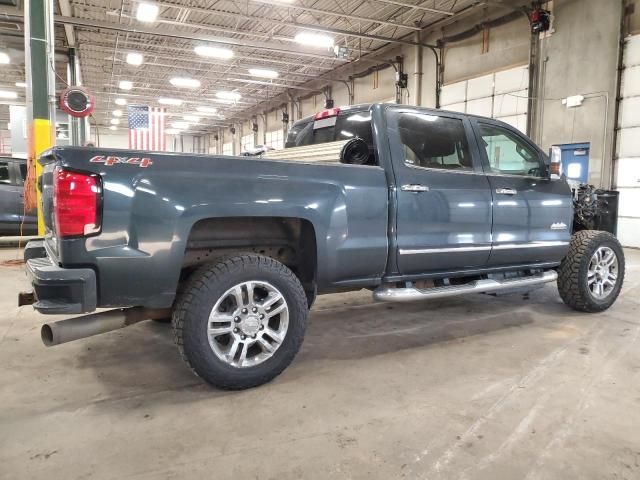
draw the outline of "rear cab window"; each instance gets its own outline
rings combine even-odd
[[[377,165],[373,140],[371,121],[371,113],[368,108],[341,109],[337,116],[331,116],[324,118],[316,119],[312,117],[296,122],[290,130],[284,148],[289,148],[327,143],[337,141],[359,138],[365,141],[369,149],[369,159],[366,165]]]

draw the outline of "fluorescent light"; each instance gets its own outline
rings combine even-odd
[[[144,56],[143,55],[139,53],[131,52],[126,55],[126,63],[130,64],[131,65],[138,66],[142,64],[144,60]]]
[[[112,125],[108,128],[111,130],[116,130],[119,128],[115,125]]]
[[[183,118],[186,121],[193,123],[197,123],[199,122],[201,118],[199,116],[191,115],[184,115]]]
[[[16,87],[25,88],[26,88],[26,83],[24,82],[16,82],[15,85]]]
[[[214,107],[202,106],[198,106],[197,108],[196,106],[196,111],[207,114],[216,114],[218,110]]]
[[[157,4],[145,2],[140,2],[138,6],[136,13],[136,19],[143,22],[154,22],[157,17],[159,12],[159,8]]]
[[[228,48],[208,46],[209,45],[199,45],[194,48],[195,53],[200,56],[207,57],[223,59],[230,59],[234,56],[234,52]]]
[[[116,118],[112,118],[110,121],[111,124],[114,125],[118,125],[120,123],[120,119]]]
[[[200,81],[196,79],[185,77],[174,77],[170,79],[170,82],[173,86],[181,88],[199,88],[201,85]]]
[[[328,48],[333,47],[334,43],[333,38],[327,35],[319,33],[308,32],[299,32],[294,38],[295,41],[300,44],[310,46],[321,48]]]
[[[181,133],[181,130],[176,128],[168,128],[165,130],[166,134],[173,135],[177,135]]]
[[[130,90],[133,88],[133,84],[131,81],[123,80],[119,82],[119,88],[123,90]]]
[[[7,99],[16,99],[18,96],[17,92],[11,91],[0,90],[0,98]]]
[[[122,110],[117,109],[112,111],[112,115],[115,117],[121,117],[123,114]]]
[[[277,71],[267,69],[257,68],[252,68],[248,70],[250,75],[256,77],[273,79],[278,78],[279,75]]]
[[[127,105],[127,100],[123,98],[118,98],[116,99],[115,100],[115,104],[121,106]]]
[[[175,122],[171,123],[171,126],[176,129],[183,130],[188,129],[190,124],[188,122],[184,122],[178,121],[179,122]]]
[[[10,62],[10,58],[8,54],[4,52],[0,52],[0,64],[9,64]]]
[[[216,93],[216,97],[219,99],[229,101],[235,101],[240,100],[241,96],[238,92],[228,91],[220,91]]]
[[[183,101],[179,99],[171,98],[158,98],[158,103],[165,105],[170,105],[177,106],[182,105]]]

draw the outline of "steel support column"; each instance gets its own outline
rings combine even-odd
[[[29,176],[32,182],[25,182],[25,205],[32,208],[37,206],[38,230],[38,235],[44,235],[44,227],[38,189],[36,185],[37,179],[42,174],[42,167],[35,161],[43,151],[54,145],[55,139],[55,103],[54,51],[53,0],[26,0],[24,4],[25,12],[25,47],[27,94],[27,103]]]

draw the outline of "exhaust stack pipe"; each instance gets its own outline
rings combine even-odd
[[[145,320],[166,318],[171,315],[171,309],[149,309],[141,307],[131,307],[86,315],[43,325],[41,329],[41,338],[45,346],[49,347],[100,334],[126,327]]]

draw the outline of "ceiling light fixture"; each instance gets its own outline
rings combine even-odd
[[[133,87],[133,83],[130,81],[125,80],[121,80],[119,83],[119,88],[123,90],[131,90]]]
[[[26,83],[24,82],[16,82],[15,85],[16,87],[25,88],[26,88]]]
[[[165,105],[179,106],[183,104],[183,100],[172,98],[158,98],[158,103]]]
[[[0,64],[9,64],[10,62],[10,58],[8,54],[4,52],[0,52]]]
[[[0,90],[0,98],[7,99],[16,99],[18,96],[17,92],[11,91]]]
[[[324,34],[304,31],[295,35],[294,39],[298,44],[309,46],[321,48],[329,48],[333,47],[334,43],[334,39],[329,36]]]
[[[198,106],[197,108],[196,106],[196,111],[206,114],[216,114],[218,110],[218,109],[214,107],[202,106]]]
[[[115,100],[115,104],[121,106],[127,105],[127,100],[123,98],[118,98],[116,99]]]
[[[118,128],[117,126],[113,125],[112,125],[108,128],[111,130],[117,130]]]
[[[201,87],[201,82],[196,79],[185,77],[174,77],[170,79],[170,83],[174,86],[180,88],[191,88],[193,89]]]
[[[153,3],[145,2],[139,2],[136,13],[136,20],[143,22],[154,22],[157,17],[159,12],[159,8],[157,4]]]
[[[122,110],[117,109],[112,111],[112,115],[115,117],[122,117],[123,113]]]
[[[248,71],[250,75],[255,77],[273,79],[278,78],[279,74],[277,71],[272,70],[268,69],[256,68],[250,68]]]
[[[184,130],[188,129],[190,125],[188,122],[184,122],[178,121],[179,122],[175,122],[171,123],[171,126],[176,129],[180,130]]]
[[[199,45],[194,48],[195,53],[200,56],[205,57],[215,58],[222,59],[230,59],[234,57],[234,52],[228,48],[208,46],[209,45]]]
[[[116,118],[114,118],[110,120],[110,123],[113,125],[119,125],[120,121],[120,119]]]
[[[215,94],[217,98],[222,100],[229,101],[236,101],[240,99],[241,98],[241,94],[237,92],[229,91],[220,91]]]
[[[131,52],[126,55],[126,63],[130,64],[131,65],[138,66],[142,64],[144,60],[144,56],[139,53]]]

